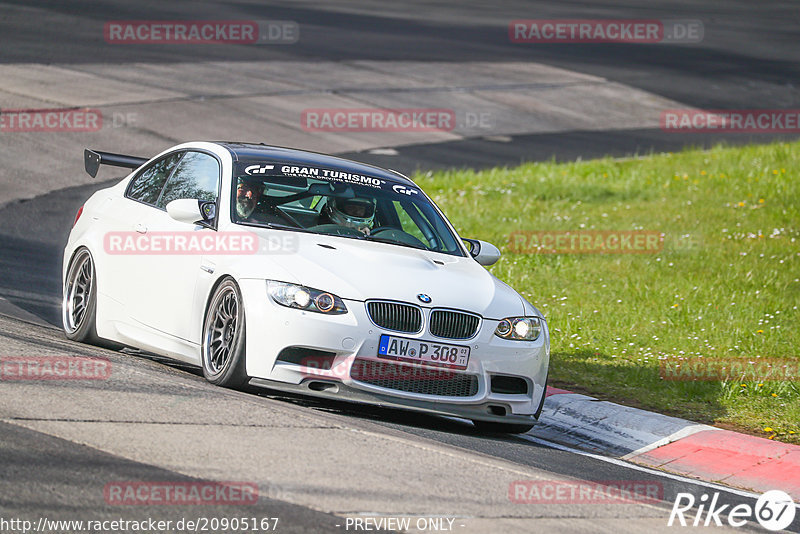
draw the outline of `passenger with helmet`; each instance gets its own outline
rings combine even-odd
[[[369,236],[369,234],[373,225],[375,213],[375,203],[374,199],[362,197],[354,197],[350,198],[340,197],[329,197],[323,210],[323,215],[333,224],[355,229]]]

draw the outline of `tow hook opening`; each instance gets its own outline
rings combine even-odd
[[[505,416],[506,414],[506,408],[502,406],[490,405],[488,408],[489,413],[493,415],[500,416]]]
[[[311,381],[307,383],[307,386],[310,390],[319,392],[326,391],[332,393],[338,393],[339,386],[335,383],[322,381]]]

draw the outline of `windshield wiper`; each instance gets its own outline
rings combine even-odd
[[[298,227],[281,224],[277,223],[265,222],[259,224],[272,229],[291,230],[304,230],[300,227]]]
[[[354,234],[340,234],[321,232],[316,232],[311,229],[306,229],[301,227],[297,227],[276,223],[265,223],[257,224],[272,229],[295,231],[335,237],[341,237],[361,240],[365,240],[390,244],[426,251],[431,251],[427,247],[420,246],[401,242],[386,238],[372,236],[363,234],[359,231],[358,235]]]
[[[261,222],[246,222],[242,221],[235,224],[253,227],[274,229],[300,232],[309,233],[314,233],[304,228],[280,224],[279,223]]]
[[[366,239],[377,242],[392,244],[406,247],[415,249],[428,251],[429,249],[423,246],[414,245],[394,240],[388,238],[376,237],[365,235]]]
[[[259,223],[259,226],[263,226],[272,229],[284,230],[301,232],[308,233],[316,233],[312,231],[298,226],[291,226],[278,223],[273,223],[266,222],[262,223]]]

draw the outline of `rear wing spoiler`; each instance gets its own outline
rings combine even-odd
[[[145,163],[149,159],[132,156],[110,153],[85,149],[84,156],[85,169],[87,173],[95,178],[101,164],[136,169]]]

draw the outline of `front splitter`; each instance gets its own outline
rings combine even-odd
[[[340,382],[315,379],[303,381],[300,385],[258,378],[254,378],[249,381],[252,386],[335,400],[354,402],[376,406],[414,411],[438,415],[451,416],[474,420],[511,424],[535,424],[538,420],[532,415],[516,415],[511,413],[511,406],[506,403],[495,401],[464,405],[433,400],[419,400],[403,398],[355,388]],[[493,413],[501,408],[505,410],[506,416]]]

